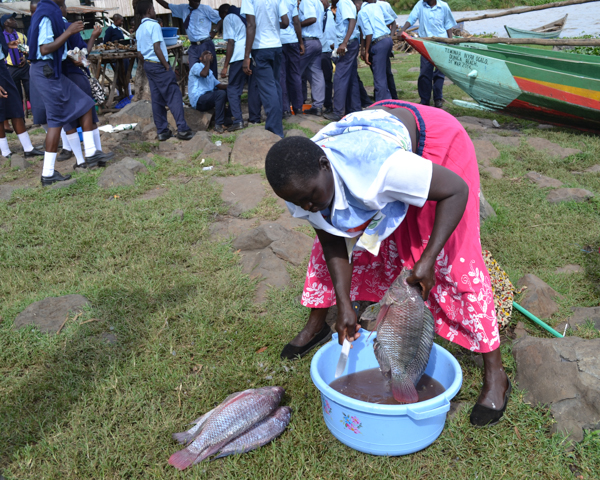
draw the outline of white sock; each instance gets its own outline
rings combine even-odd
[[[94,136],[94,140],[95,146],[97,151],[102,151],[101,141],[100,136],[100,132],[98,128],[96,127],[92,132]]]
[[[54,167],[57,154],[55,151],[54,153],[46,151],[44,155],[44,159],[42,172],[42,176],[47,177],[51,177],[54,173]]]
[[[64,129],[61,129],[61,133],[62,147],[63,149],[71,151],[70,143],[68,139],[68,137]]]
[[[30,139],[28,132],[24,132],[24,133],[18,135],[19,140],[23,147],[25,152],[29,152],[33,150],[33,146]]]
[[[9,147],[8,142],[6,137],[2,138],[0,138],[0,149],[2,156],[7,157],[7,158],[11,155],[11,151]]]
[[[45,131],[47,134],[48,130],[48,124],[43,124],[42,127]]]
[[[83,140],[85,151],[85,157],[89,157],[94,155],[96,151],[96,148],[94,140],[94,135],[92,131],[86,132],[84,130],[83,135]]]
[[[79,136],[77,132],[70,134],[66,135],[67,141],[70,146],[69,150],[73,150],[72,151],[76,157],[77,165],[82,165],[85,161],[83,155],[80,141]]]

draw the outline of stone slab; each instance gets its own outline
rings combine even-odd
[[[223,187],[221,197],[224,202],[229,206],[229,215],[238,216],[245,212],[255,208],[261,201],[265,195],[265,190],[263,184],[263,178],[258,174],[253,174],[230,177],[212,177],[214,181]]]
[[[244,130],[239,134],[236,140],[230,156],[230,162],[249,167],[264,168],[266,156],[271,146],[280,140],[280,137],[268,131],[261,127],[252,127]]]
[[[91,303],[82,295],[73,294],[60,297],[51,297],[41,300],[30,305],[17,316],[14,322],[14,328],[20,328],[26,325],[36,325],[42,333],[56,333],[67,317],[77,312],[81,311],[83,307]]]
[[[548,319],[559,310],[559,306],[554,300],[562,296],[538,277],[532,274],[527,274],[518,281],[517,288],[527,287],[520,302],[521,306],[539,318]]]
[[[594,196],[594,194],[588,190],[576,188],[562,188],[555,190],[551,191],[547,196],[547,200],[551,203],[559,203],[571,201],[578,202],[583,202],[588,200]]]
[[[581,150],[577,149],[569,148],[564,148],[559,145],[548,140],[543,138],[537,137],[529,137],[526,139],[527,143],[534,149],[546,153],[551,156],[560,158],[562,159],[575,154],[581,153]]]
[[[555,188],[562,186],[563,182],[553,178],[545,176],[537,172],[531,171],[526,174],[526,177],[534,183],[539,187],[544,188],[548,187]]]
[[[482,168],[482,172],[483,172],[490,176],[491,178],[496,179],[502,179],[503,177],[503,173],[502,169],[495,167],[486,167]]]
[[[477,159],[479,163],[485,166],[491,166],[491,161],[494,160],[500,156],[500,153],[494,145],[488,140],[480,140],[476,139],[472,141],[475,148]]]

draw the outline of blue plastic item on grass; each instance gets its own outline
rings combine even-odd
[[[162,27],[162,33],[164,38],[176,37],[178,28],[174,27]]]
[[[359,451],[375,455],[394,456],[410,454],[426,448],[438,438],[444,427],[447,413],[450,408],[450,401],[458,392],[462,384],[463,375],[459,363],[448,351],[434,343],[425,373],[441,383],[446,390],[441,394],[429,400],[407,405],[382,405],[355,400],[336,391],[328,385],[334,380],[336,366],[341,350],[337,337],[334,333],[332,340],[321,348],[314,356],[311,363],[311,379],[321,393],[323,417],[328,428],[333,435],[344,444]],[[371,333],[361,329],[361,336],[353,343],[344,375],[368,369],[375,368],[379,366],[374,354],[373,341],[376,337],[376,332]]]
[[[83,142],[83,134],[82,134],[83,132],[81,127],[78,127],[77,130],[80,140],[80,142]]]

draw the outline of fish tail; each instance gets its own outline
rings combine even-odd
[[[185,431],[185,432],[174,433],[172,434],[172,438],[180,444],[184,445],[189,443],[189,442],[195,438],[195,436],[194,435],[189,433],[189,431]]]
[[[191,451],[187,448],[186,448],[173,454],[169,459],[168,463],[178,469],[183,470],[195,463],[198,456],[198,454]]]
[[[401,403],[406,404],[414,403],[418,402],[418,395],[415,387],[411,379],[406,374],[398,378],[393,378],[391,383],[393,396],[394,396],[395,400]]]

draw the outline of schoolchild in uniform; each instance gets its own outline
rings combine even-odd
[[[339,56],[334,77],[333,111],[324,117],[333,121],[339,121],[345,113],[349,113],[361,110],[360,95],[358,86],[357,57],[359,50],[359,33],[356,25],[357,11],[351,0],[334,0],[336,11],[336,34],[339,45],[337,51]]]
[[[227,89],[227,96],[233,118],[233,124],[227,131],[236,131],[244,128],[241,104],[241,97],[244,86],[248,82],[248,99],[249,123],[261,123],[261,105],[255,78],[244,73],[243,68],[243,61],[246,44],[246,19],[241,15],[238,7],[225,5],[221,5],[218,12],[223,20],[223,39],[227,41],[227,50],[223,68],[221,72],[221,78],[229,77]]]
[[[5,61],[22,100],[21,92],[23,88],[28,101],[30,97],[29,84],[29,66],[25,54],[21,52],[18,47],[9,49],[9,53],[6,57]],[[17,31],[16,13],[3,15],[0,19],[0,25],[3,29],[3,34],[7,44],[15,40],[20,44],[27,44],[27,38],[21,33]]]
[[[46,114],[45,108],[35,84],[30,82],[31,111],[34,125],[41,125],[47,133],[48,129]],[[30,12],[33,16],[40,0],[30,0]],[[31,26],[28,31],[27,37],[30,37]],[[66,158],[69,158],[73,155],[70,155]]]
[[[210,67],[216,79],[218,75],[216,55],[215,47],[213,41],[215,34],[221,29],[221,20],[217,11],[206,5],[201,5],[199,0],[189,0],[189,5],[181,4],[172,4],[168,3],[164,0],[156,0],[164,8],[172,10],[172,16],[184,20],[184,27],[192,46],[188,50],[190,70],[196,62],[198,62],[202,53],[207,50],[212,53],[213,63]],[[213,23],[217,25],[213,29]]]
[[[124,18],[119,14],[115,14],[112,18],[113,24],[108,27],[105,32],[103,39],[103,43],[119,41],[124,39],[124,35],[119,27],[122,27]]]
[[[64,126],[61,132],[61,137],[63,141],[63,145],[68,144],[76,159],[76,163],[73,168],[82,168],[95,167],[95,165],[90,165],[85,161],[81,147],[79,135],[76,130],[80,125],[77,119],[76,121]],[[85,94],[93,100],[91,89],[86,71],[81,63],[77,63],[68,57],[62,63],[62,73],[68,78]],[[91,34],[90,38],[86,44],[79,33],[70,36],[66,43],[66,47],[67,51],[77,48],[91,51],[95,42],[102,33],[102,28],[96,24]],[[99,120],[96,111],[95,106],[92,110],[93,134],[94,141],[93,145],[87,145],[92,150],[84,152],[89,156],[92,155],[95,151],[102,152],[100,133],[98,127]],[[66,19],[67,11],[66,7],[63,3],[61,10],[66,29],[71,25]],[[105,153],[105,162],[114,157],[114,153]],[[67,134],[68,130],[73,133]]]
[[[220,134],[224,132],[224,126],[226,119],[230,120],[231,112],[226,108],[228,87],[219,82],[214,76],[210,67],[212,60],[212,54],[208,51],[204,51],[201,58],[192,68],[189,75],[188,86],[188,94],[191,106],[199,111],[215,110],[215,132]]]
[[[164,141],[172,136],[168,123],[166,109],[167,104],[177,124],[177,138],[184,140],[190,140],[194,135],[185,120],[182,96],[173,71],[168,61],[168,55],[161,28],[156,20],[156,14],[151,0],[142,0],[137,4],[136,13],[142,18],[141,23],[136,32],[137,49],[141,57],[140,61],[148,78],[151,93],[152,109],[154,121],[157,128],[158,137],[159,141]]]
[[[397,25],[396,23],[397,15],[389,3],[382,0],[365,0],[369,3],[376,3],[382,10],[386,24],[390,30],[391,37],[394,38],[396,34]],[[398,99],[394,76],[392,71],[390,58],[394,57],[393,50],[388,58],[386,70],[388,86],[392,99]]]
[[[285,28],[289,25],[288,10],[281,0],[242,0],[241,14],[246,16],[247,21],[246,32],[246,48],[243,63],[244,72],[248,75],[254,75],[257,82],[261,101],[267,116],[265,129],[270,131],[283,138],[282,109],[282,97],[280,79],[280,69],[282,53],[282,46],[279,35],[280,29]],[[251,67],[250,54],[253,58]]]
[[[0,152],[5,158],[10,158],[11,153],[6,136],[4,125],[5,120],[11,119],[14,131],[17,135],[24,149],[25,157],[32,157],[45,154],[43,152],[34,148],[25,127],[23,107],[22,101],[14,81],[8,70],[4,60],[9,53],[9,48],[16,48],[18,44],[18,40],[14,40],[7,44],[4,35],[0,35],[0,85],[2,94],[0,98]]]
[[[391,99],[391,94],[388,87],[386,67],[393,45],[393,41],[390,35],[390,31],[385,22],[382,10],[378,5],[367,3],[362,0],[353,0],[358,12],[357,22],[361,31],[361,56],[367,65],[369,65],[373,74],[375,101]]]
[[[280,79],[282,94],[283,118],[289,118],[292,113],[290,109],[290,104],[295,114],[302,112],[302,107],[303,103],[301,93],[301,74],[300,69],[301,59],[305,52],[301,29],[300,21],[298,15],[298,0],[282,0],[288,10],[287,14],[289,23],[286,28],[280,30],[280,38],[282,45],[282,56],[280,70]]]
[[[323,113],[329,113],[333,112],[333,64],[331,58],[332,52],[336,45],[335,20],[334,15],[328,4],[328,0],[322,0],[327,3],[325,27],[321,41],[322,46],[321,61],[321,68],[323,73],[325,85],[325,95],[323,107],[324,107]]]
[[[48,124],[48,129],[41,182],[44,187],[58,181],[63,181],[69,178],[54,170],[61,128],[73,124],[78,118],[83,131],[84,146],[86,151],[85,161],[90,166],[104,166],[107,156],[95,148],[93,129],[92,109],[95,105],[93,100],[82,92],[77,86],[62,73],[62,63],[67,57],[66,42],[70,36],[83,30],[83,22],[76,22],[65,28],[60,8],[65,0],[41,0],[32,18],[29,39],[29,59],[32,63],[30,71],[32,84],[36,84],[39,95],[45,107]],[[68,130],[68,134],[75,133]]]
[[[300,67],[301,75],[310,70],[311,95],[312,99],[312,107],[303,113],[322,116],[322,111],[325,95],[325,83],[321,66],[321,57],[322,47],[321,40],[323,33],[325,9],[321,0],[302,0],[299,9],[299,15],[302,28],[302,36],[304,43],[305,53],[300,59]]]

